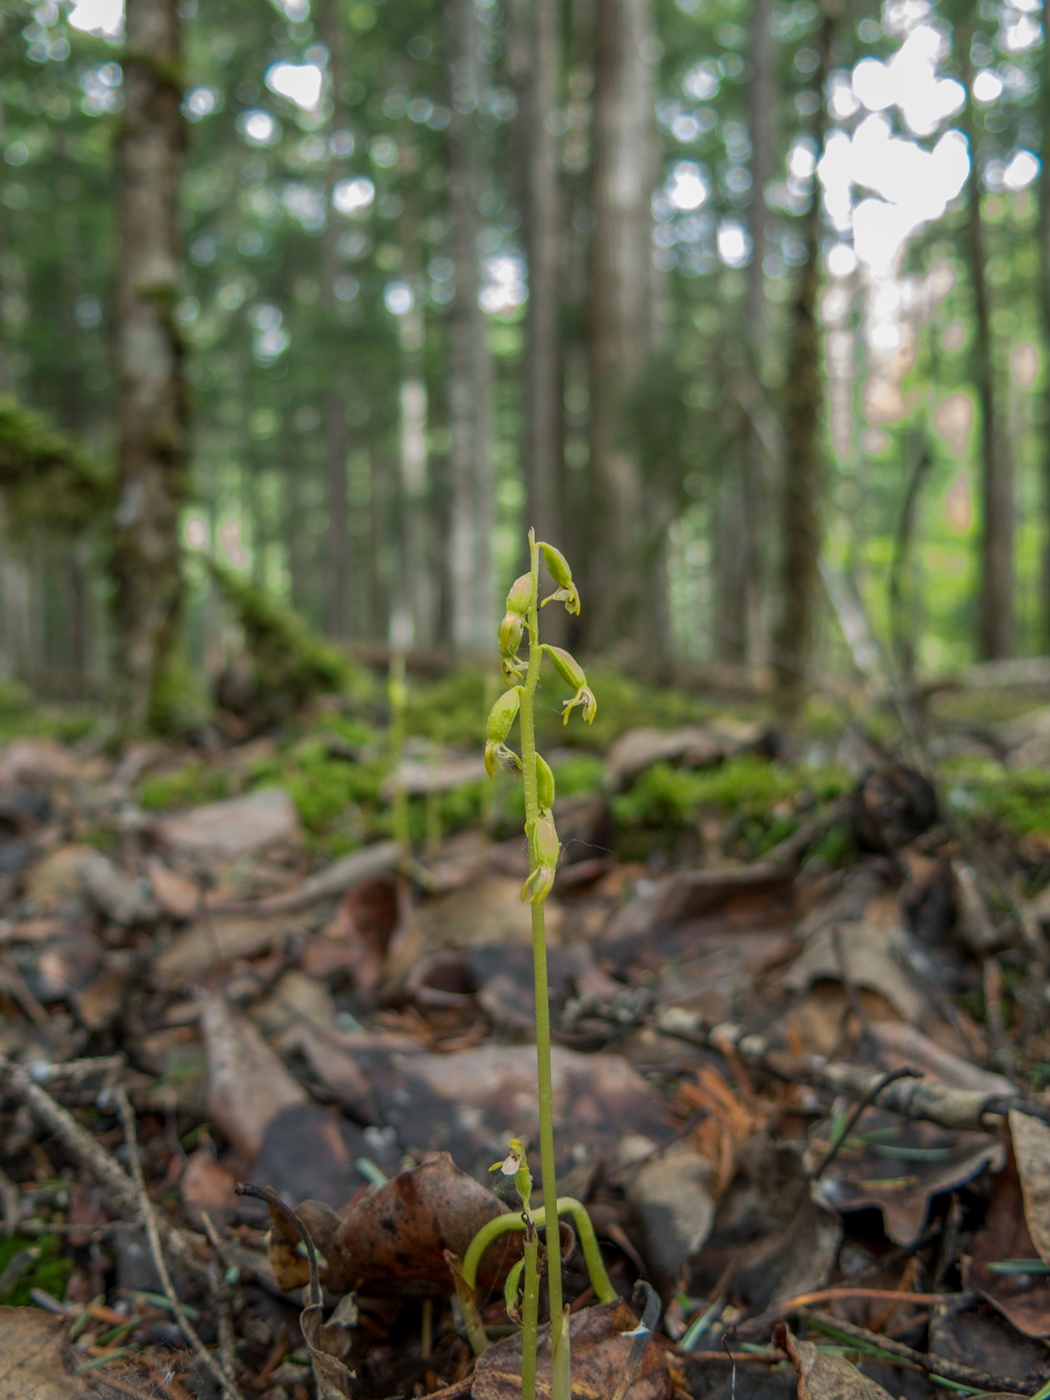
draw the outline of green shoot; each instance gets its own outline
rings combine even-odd
[[[521,896],[531,904],[535,994],[541,1175],[544,1202],[558,1202],[554,1146],[550,1021],[544,903],[554,884],[560,849],[553,813],[555,788],[552,770],[535,748],[535,700],[544,655],[575,693],[564,705],[564,721],[577,706],[586,722],[593,722],[597,706],[582,669],[568,651],[539,642],[539,609],[550,601],[562,601],[569,612],[578,615],[581,603],[567,561],[555,547],[537,540],[529,531],[530,569],[513,583],[507,598],[507,610],[498,632],[502,676],[508,688],[489,710],[485,762],[490,778],[503,766],[519,767],[523,778],[530,871]],[[552,1336],[553,1400],[570,1400],[569,1335],[563,1307],[560,1240],[557,1228],[546,1232],[546,1250]],[[523,1400],[533,1400],[535,1389],[535,1337],[523,1337]],[[539,574],[541,553],[556,588],[551,596],[539,602]],[[515,720],[519,719],[520,757],[505,744]],[[517,649],[527,637],[528,661],[521,660]],[[530,1285],[528,1259],[526,1255],[526,1306]]]

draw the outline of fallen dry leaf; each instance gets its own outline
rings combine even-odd
[[[290,795],[283,788],[268,788],[244,796],[199,807],[183,813],[159,818],[153,827],[159,841],[166,846],[196,850],[227,857],[234,857],[278,842],[296,839],[299,834],[298,816]]]
[[[776,1336],[778,1343],[788,1354],[798,1374],[798,1400],[893,1400],[889,1393],[876,1383],[867,1378],[850,1362],[843,1357],[819,1351],[813,1343],[797,1339],[785,1325],[777,1328]]]
[[[204,1001],[201,1022],[208,1062],[207,1106],[210,1120],[248,1161],[254,1161],[263,1141],[268,1124],[284,1108],[306,1104],[307,1095],[255,1029],[220,996],[210,996]]]
[[[1009,1126],[1024,1203],[1024,1213],[1029,1232],[1042,1262],[1050,1264],[1050,1125],[1031,1115],[1013,1109],[1009,1115]]]
[[[964,1285],[996,1307],[1023,1335],[1038,1339],[1050,1337],[1050,1276],[1035,1274],[994,1272],[989,1265],[1012,1260],[1033,1260],[1036,1256],[1036,1249],[1025,1218],[1023,1194],[1014,1156],[1011,1151],[1005,1167],[994,1179],[985,1225],[973,1238],[969,1260],[964,1269]]]
[[[184,921],[191,919],[198,910],[201,903],[201,890],[194,882],[173,871],[160,860],[154,857],[147,862],[147,874],[153,896],[161,910],[177,920]]]
[[[801,954],[783,978],[784,987],[801,992],[819,980],[842,981],[845,975],[854,986],[879,992],[904,1020],[914,1023],[920,1021],[926,1008],[926,1001],[904,956],[904,932],[900,925],[863,920],[838,922],[818,928],[809,938]]]
[[[1,1306],[0,1311],[0,1400],[86,1400],[89,1391],[74,1377],[65,1363],[67,1340],[64,1321],[37,1308]]]
[[[703,1246],[714,1220],[715,1204],[711,1187],[712,1170],[708,1160],[687,1145],[677,1145],[643,1163],[629,1181],[626,1196],[640,1235],[643,1255],[651,1268],[654,1281],[666,1297],[682,1282],[687,1263]]]
[[[233,1212],[234,1200],[233,1190],[237,1178],[230,1169],[217,1161],[213,1153],[200,1148],[189,1157],[180,1183],[183,1211],[192,1228],[199,1230],[203,1229],[202,1216],[206,1212],[216,1228],[221,1229],[229,1222]]]
[[[815,1187],[821,1201],[830,1209],[842,1213],[874,1205],[882,1211],[887,1236],[903,1248],[913,1245],[923,1232],[932,1198],[976,1178],[987,1166],[999,1171],[1005,1156],[1000,1141],[990,1134],[953,1132],[922,1121],[904,1121],[898,1116],[877,1108],[867,1108]],[[830,1121],[816,1125],[806,1156],[808,1169],[816,1171],[829,1149]]]
[[[196,976],[233,959],[252,957],[283,941],[293,930],[286,917],[226,914],[207,913],[176,935],[173,941],[155,961],[153,971],[155,980],[162,984]]]
[[[923,1071],[926,1076],[953,1087],[976,1090],[1010,1098],[1017,1092],[1013,1083],[1004,1076],[985,1070],[961,1058],[936,1043],[913,1026],[893,1021],[876,1021],[868,1029],[882,1051],[881,1061],[891,1070],[907,1065]]]
[[[459,1170],[446,1152],[436,1158],[397,1176],[376,1191],[365,1195],[346,1212],[326,1252],[328,1263],[327,1286],[336,1293],[357,1291],[378,1296],[443,1297],[452,1294],[454,1284],[445,1259],[446,1249],[462,1258],[478,1229],[490,1219],[507,1210],[493,1192]],[[515,1259],[520,1256],[520,1234],[516,1233],[499,1238],[482,1258],[478,1276],[482,1288],[499,1287]]]
[[[638,1320],[626,1303],[621,1302],[582,1309],[570,1318],[572,1400],[611,1400],[622,1377],[635,1339],[630,1334],[638,1325]],[[521,1400],[521,1337],[520,1332],[488,1348],[477,1360],[470,1394],[472,1400]],[[659,1349],[650,1341],[645,1350],[639,1370],[629,1392],[630,1400],[670,1400],[673,1388],[671,1378]],[[551,1336],[549,1326],[540,1329],[538,1338],[536,1390],[537,1400],[548,1400],[551,1395]]]
[[[840,1219],[811,1200],[808,1182],[798,1153],[790,1145],[774,1143],[765,1133],[758,1133],[737,1150],[734,1179],[718,1204],[711,1234],[692,1265],[689,1293],[704,1297],[717,1287],[760,1312],[772,1304],[827,1285],[843,1238]]]

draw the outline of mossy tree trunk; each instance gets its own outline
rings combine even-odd
[[[1044,356],[1050,354],[1050,43],[1044,41],[1041,93],[1041,115],[1039,201],[1040,293]],[[1043,455],[1043,529],[1041,582],[1042,590],[1042,613],[1040,619],[1042,650],[1050,653],[1050,375],[1044,372],[1041,436]]]
[[[1001,441],[993,362],[990,301],[986,271],[987,257],[981,207],[980,173],[977,156],[977,139],[971,96],[967,102],[962,123],[970,146],[971,164],[967,187],[967,233],[964,244],[974,302],[973,374],[980,408],[982,516],[977,641],[981,659],[1001,659],[1012,655],[1014,627],[1014,582],[1013,549],[1014,522],[1012,462]],[[956,49],[962,60],[964,82],[968,91],[972,88],[973,69],[970,55],[972,28],[968,23],[956,26]]]
[[[820,583],[821,517],[825,474],[821,438],[821,410],[823,401],[822,346],[817,314],[820,281],[821,185],[815,173],[810,206],[800,220],[806,258],[799,271],[790,308],[786,379],[782,403],[784,458],[781,496],[779,610],[774,637],[774,659],[779,703],[787,714],[797,711],[803,703],[810,664]],[[826,129],[825,94],[834,34],[834,19],[825,11],[818,41],[819,63],[812,80],[820,99],[811,129],[815,153],[819,161]]]
[[[181,278],[182,256],[177,203],[185,133],[180,112],[180,36],[176,0],[126,0],[127,46],[123,62],[125,107],[118,142],[119,220],[117,291],[119,388],[118,495],[113,546],[114,606],[121,728],[127,733],[141,733],[149,723],[154,692],[173,650],[181,595],[179,513],[187,493],[188,415],[182,349],[172,316]]]
[[[474,116],[486,79],[479,57],[479,35],[473,0],[447,0],[450,59],[449,76],[452,104],[450,128],[450,205],[455,286],[455,299],[450,316],[449,417],[451,433],[451,490],[448,568],[452,643],[457,656],[479,655],[490,646],[495,625],[491,549],[494,514],[492,399],[492,370],[485,316],[479,305],[478,204],[482,168],[481,129]]]
[[[326,200],[327,221],[323,237],[322,261],[324,305],[328,314],[331,342],[329,379],[323,410],[326,463],[327,531],[326,631],[333,639],[344,640],[350,636],[350,591],[351,555],[347,466],[349,442],[346,403],[349,386],[345,370],[344,335],[337,318],[336,280],[339,274],[338,231],[331,198],[335,183],[345,171],[346,161],[330,143]],[[330,136],[348,125],[342,91],[344,26],[340,21],[335,0],[327,0],[321,13],[321,28],[327,51],[332,104]]]

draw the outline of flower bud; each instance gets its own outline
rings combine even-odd
[[[556,868],[560,854],[560,843],[553,818],[549,811],[543,811],[536,823],[533,838],[533,845],[538,863],[542,866],[549,865]]]
[[[555,799],[555,783],[552,771],[547,763],[541,755],[536,754],[536,768],[539,806],[542,811],[548,811],[553,807]]]
[[[572,655],[565,649],[541,643],[541,649],[549,656],[560,676],[573,690],[578,690],[586,684],[586,674]]]
[[[556,872],[554,866],[541,866],[533,870],[523,886],[521,893],[521,901],[535,904],[543,902],[549,894],[553,886]]]
[[[517,755],[502,742],[488,741],[485,746],[484,755],[484,762],[487,775],[491,779],[500,768],[521,767],[520,760]]]
[[[524,625],[522,619],[513,612],[508,612],[501,623],[498,632],[499,647],[501,656],[509,659],[515,655],[522,640]]]
[[[543,551],[548,570],[553,581],[561,588],[568,588],[572,586],[572,576],[570,566],[562,553],[552,545],[541,541],[540,547]]]
[[[521,686],[516,686],[499,697],[491,708],[487,722],[487,739],[489,743],[502,744],[506,739],[519,710],[521,693]]]
[[[593,722],[596,715],[597,707],[596,699],[590,689],[582,685],[571,700],[566,700],[563,704],[563,724],[567,724],[568,718],[573,708],[580,705],[584,721],[589,724]]]
[[[524,618],[533,602],[536,591],[536,585],[532,574],[527,572],[514,581],[508,593],[506,604],[508,615],[512,614]]]

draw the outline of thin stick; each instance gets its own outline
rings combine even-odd
[[[922,1078],[921,1073],[908,1066],[903,1066],[884,1075],[875,1082],[861,1098],[811,1178],[818,1181],[838,1154],[864,1112],[878,1097],[881,1092],[892,1083],[904,1078]]]
[[[791,1313],[814,1304],[853,1299],[885,1301],[924,1307],[939,1306],[948,1303],[971,1302],[973,1294],[913,1293],[890,1290],[853,1287],[828,1288],[796,1296],[776,1305],[761,1317],[744,1325],[749,1331],[754,1324],[761,1323],[763,1327],[770,1325],[774,1320],[787,1316]]]
[[[63,1144],[77,1162],[86,1167],[100,1184],[116,1214],[133,1217],[139,1205],[134,1184],[114,1158],[62,1107],[43,1088],[36,1084],[24,1067],[0,1058],[0,1077],[6,1082],[5,1087],[20,1101],[26,1104],[37,1120]]]
[[[1017,1380],[1001,1376],[993,1376],[986,1372],[943,1357],[915,1350],[882,1334],[873,1333],[862,1327],[839,1319],[807,1315],[808,1323],[828,1335],[856,1341],[919,1368],[923,1371],[980,1390],[1024,1395],[1030,1392],[1030,1386]],[[945,1295],[930,1295],[942,1302]],[[904,1295],[914,1299],[920,1295]]]
[[[146,1188],[138,1145],[134,1111],[123,1088],[117,1088],[113,1094],[123,1126],[140,1215],[146,1232],[152,1258],[168,1301],[186,1339],[213,1377],[228,1400],[244,1400],[234,1381],[204,1344],[190,1321],[176,1292],[164,1256],[157,1219]]]

